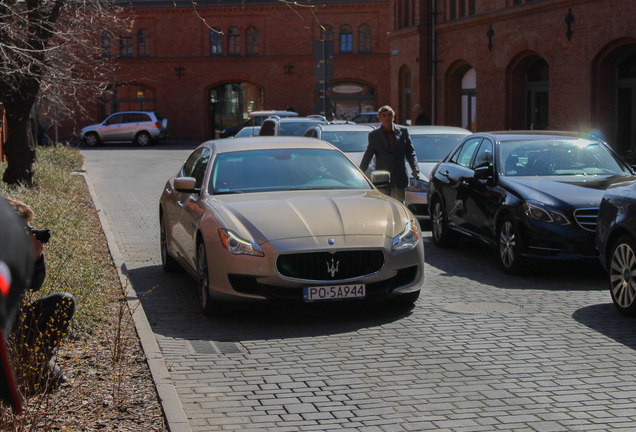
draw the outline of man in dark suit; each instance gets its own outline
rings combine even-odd
[[[417,177],[419,173],[417,158],[415,151],[406,128],[395,125],[393,121],[394,117],[394,110],[386,104],[379,109],[378,116],[381,126],[369,133],[368,146],[360,164],[361,170],[366,171],[371,160],[375,155],[376,161],[375,170],[388,170],[391,175],[389,195],[405,204],[406,188],[409,182],[405,164],[405,158],[411,167],[413,176]]]

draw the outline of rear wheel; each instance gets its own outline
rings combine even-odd
[[[89,133],[85,135],[84,140],[87,145],[92,147],[97,145],[100,143],[100,139],[96,133]]]
[[[636,315],[636,241],[629,236],[623,236],[616,241],[613,246],[611,252],[608,269],[609,277],[609,286],[612,299],[615,306],[620,313],[626,315]]]
[[[446,214],[442,203],[440,199],[436,198],[433,203],[430,219],[433,242],[440,247],[449,247],[455,244],[456,240],[454,233],[451,232],[448,226]]]
[[[147,132],[143,131],[137,134],[135,138],[135,143],[140,146],[146,146],[150,144],[151,142],[151,138],[150,136]]]
[[[504,272],[511,274],[518,274],[522,273],[525,267],[525,263],[523,257],[521,256],[522,246],[522,240],[519,234],[519,232],[510,216],[506,216],[500,225],[498,233],[499,243],[499,256]]]
[[[160,241],[161,261],[163,270],[170,273],[178,271],[180,267],[178,263],[170,254],[167,247],[167,238],[165,224],[164,219],[161,215],[160,220]]]

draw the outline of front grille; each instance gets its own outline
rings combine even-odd
[[[381,270],[384,264],[384,254],[382,250],[357,250],[359,251],[319,252],[280,255],[277,260],[277,269],[281,275],[291,278],[318,281],[329,281],[356,278],[375,273]]]
[[[596,231],[599,208],[597,206],[592,208],[579,208],[574,211],[574,216],[576,221],[580,227],[587,231]]]

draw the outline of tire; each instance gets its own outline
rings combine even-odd
[[[437,197],[433,202],[430,218],[430,222],[433,241],[437,246],[442,248],[454,246],[456,242],[456,234],[452,232],[448,226],[447,218],[442,201]]]
[[[200,241],[197,248],[198,251],[197,256],[198,283],[199,297],[201,308],[204,314],[208,316],[212,316],[216,315],[216,309],[213,305],[214,302],[210,299],[209,284],[209,273],[206,249],[203,241]]]
[[[165,272],[172,273],[176,272],[180,270],[180,266],[178,263],[170,254],[167,247],[167,238],[164,220],[162,216],[160,218],[160,243],[161,261],[162,267]]]
[[[152,140],[150,136],[147,132],[143,131],[136,134],[135,139],[135,143],[140,146],[146,146],[150,144],[151,144]]]
[[[609,287],[612,300],[616,308],[621,314],[632,316],[636,315],[636,240],[629,236],[622,236],[614,243],[609,258],[608,273]]]
[[[521,254],[523,247],[522,240],[518,230],[514,222],[510,216],[505,216],[498,229],[498,243],[499,259],[504,271],[509,274],[522,274],[525,268],[525,261]]]
[[[92,147],[96,146],[100,144],[100,140],[98,135],[95,133],[89,133],[85,135],[84,140],[87,146],[91,146]]]

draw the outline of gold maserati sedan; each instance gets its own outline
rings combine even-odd
[[[256,137],[207,141],[193,151],[175,177],[168,179],[160,199],[161,256],[163,268],[171,272],[182,266],[198,281],[201,307],[208,316],[223,311],[228,302],[245,301],[308,302],[386,300],[410,305],[416,301],[424,281],[424,248],[419,224],[411,212],[399,202],[381,193],[376,187],[387,186],[390,177],[387,171],[375,171],[369,178],[337,148],[322,140],[300,137]]]

